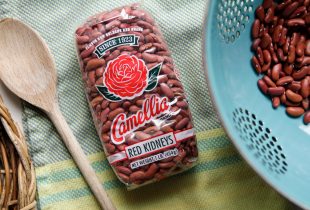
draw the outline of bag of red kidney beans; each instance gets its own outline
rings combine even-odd
[[[198,153],[191,115],[181,82],[178,77],[167,45],[153,18],[137,4],[122,7],[90,17],[83,25],[76,30],[76,43],[79,61],[86,92],[94,122],[108,160],[119,180],[125,184],[129,190],[164,178],[191,168],[197,161]]]

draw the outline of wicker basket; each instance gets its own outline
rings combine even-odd
[[[35,209],[36,203],[35,199],[36,193],[36,185],[34,169],[28,151],[26,142],[24,137],[12,119],[7,109],[4,105],[0,96],[0,210],[9,209],[23,209],[21,210]]]

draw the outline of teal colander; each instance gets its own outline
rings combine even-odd
[[[253,55],[250,49],[251,45],[251,26],[254,19],[255,8],[263,2],[259,0],[211,0],[209,6],[208,17],[206,18],[204,35],[205,69],[211,95],[216,106],[224,128],[241,154],[260,176],[264,178],[269,184],[290,200],[303,208],[310,209],[310,125],[304,125],[301,118],[293,119],[286,114],[283,106],[273,110],[270,100],[260,92],[257,86],[257,81],[259,77],[254,71],[250,61]]]

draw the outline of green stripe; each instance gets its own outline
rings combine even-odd
[[[38,183],[43,184],[48,184],[62,181],[70,179],[74,179],[82,176],[79,170],[75,167],[74,168],[70,168],[54,172],[48,173],[44,174],[46,175],[38,176],[37,179]],[[95,171],[98,173],[102,172],[110,168],[108,161],[105,159],[106,160],[98,161],[94,162],[91,164]]]
[[[220,168],[241,162],[241,160],[240,156],[236,154],[237,155],[233,155],[219,159],[216,160],[203,162],[199,164],[194,168],[185,173],[184,173],[177,175],[179,177],[190,174],[195,173],[199,173]],[[88,196],[91,194],[91,193],[88,187],[84,187],[78,189],[72,190],[68,190],[55,194],[50,195],[45,197],[40,196],[42,197],[40,199],[41,207],[43,207],[52,203],[61,202],[61,201],[77,199],[81,197]],[[123,185],[119,180],[113,180],[109,181],[105,181],[103,185],[106,190],[108,190],[120,188],[124,187],[124,183]]]
[[[81,177],[81,175],[80,171],[76,168],[70,168],[50,173],[46,173],[45,175],[39,176],[37,178],[37,182],[41,185],[45,185],[53,183]],[[198,141],[198,147],[200,152],[203,152],[215,149],[224,148],[225,148],[231,145],[231,143],[228,139],[226,135],[217,137],[214,138],[206,139]],[[105,171],[110,169],[110,167],[108,162],[105,158],[105,160],[92,163],[92,167],[94,168],[97,173],[101,173]]]

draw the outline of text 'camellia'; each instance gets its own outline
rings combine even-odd
[[[135,114],[127,118],[125,114],[123,113],[119,114],[114,120],[112,124],[111,131],[112,142],[115,144],[120,144],[124,142],[125,140],[124,136],[134,131],[148,123],[153,119],[161,115],[170,110],[170,105],[167,97],[160,98],[155,96],[156,95],[152,95],[150,98],[146,99],[145,100],[143,104],[142,109]]]

